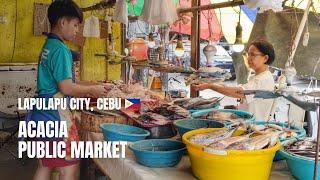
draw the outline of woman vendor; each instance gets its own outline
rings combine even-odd
[[[268,42],[264,40],[256,40],[249,45],[247,53],[246,52],[249,67],[256,72],[254,76],[250,77],[249,81],[245,84],[241,84],[238,86],[233,87],[222,84],[210,83],[200,83],[192,84],[191,88],[196,91],[207,89],[210,89],[230,97],[239,98],[241,99],[241,104],[238,109],[240,109],[248,111],[254,114],[257,120],[267,120],[270,114],[272,106],[274,99],[268,99],[254,98],[253,95],[244,95],[243,90],[264,90],[273,91],[275,86],[275,85],[272,73],[269,71],[269,67],[268,65],[272,64],[275,58],[275,54],[273,46]]]

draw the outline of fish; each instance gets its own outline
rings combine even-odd
[[[182,106],[187,109],[191,109],[192,108],[196,106],[194,105],[201,104],[198,102],[200,102],[204,99],[200,97],[196,97],[198,98],[192,98],[190,99],[186,102]]]
[[[266,125],[249,125],[249,129],[253,131],[254,132],[261,134],[276,133],[278,133],[281,140],[284,139],[292,137],[296,137],[298,136],[298,132],[297,134],[296,130],[283,127],[280,126],[276,124],[268,124]]]
[[[154,113],[159,114],[171,120],[181,119],[191,117],[191,113],[187,110],[177,105],[175,105],[163,104],[163,105],[156,107],[148,111]]]
[[[249,126],[250,129],[255,132],[265,130],[266,128],[266,126],[265,125],[261,125],[253,124]]]
[[[277,142],[278,138],[278,135],[275,133],[268,133],[270,134],[258,135],[243,141],[235,143],[229,146],[227,149],[238,150],[257,150],[262,149],[266,147],[270,147],[274,146]]]
[[[220,98],[214,97],[209,99],[205,99],[201,97],[196,97],[198,98],[186,98],[180,99],[173,101],[174,106],[175,105],[178,105],[182,107],[182,108],[189,109],[203,109],[212,107],[220,102],[222,98]]]
[[[303,156],[305,157],[314,159],[316,154],[316,144],[315,140],[310,138],[307,138],[303,140],[299,140],[294,142],[290,142],[285,145],[284,146],[284,150],[294,155]]]
[[[233,113],[229,112],[218,111],[214,111],[210,113],[209,112],[208,118],[211,118],[217,120],[227,120],[240,118],[240,117]]]
[[[237,129],[233,129],[229,130],[220,130],[213,132],[201,134],[196,134],[198,135],[193,136],[189,139],[190,141],[190,142],[201,145],[205,145],[206,146],[218,141],[226,138],[231,136],[235,131]]]
[[[185,118],[191,117],[191,113],[187,110],[177,105],[170,105],[172,106],[168,106],[167,109],[174,112],[175,113]]]
[[[237,136],[226,138],[220,141],[210,144],[207,148],[211,148],[217,150],[223,150],[227,148],[229,146],[235,143],[239,143],[243,141],[248,140],[251,134],[245,134],[247,135]]]
[[[158,125],[164,125],[169,123],[171,122],[173,121],[171,121],[167,118],[159,114],[154,113],[150,112],[146,112],[148,113],[145,113],[139,116],[138,119],[139,120],[145,123],[150,123]]]

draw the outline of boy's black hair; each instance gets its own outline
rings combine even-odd
[[[83,20],[83,13],[81,9],[74,1],[70,0],[56,0],[52,3],[51,3],[48,9],[48,16],[47,14],[50,23],[52,27],[55,26],[60,18],[65,17],[78,18],[81,24]]]
[[[264,63],[270,65],[274,62],[275,58],[275,52],[272,44],[271,44],[267,41],[263,39],[259,39],[254,41],[250,44],[250,46],[248,46],[249,48],[252,45],[254,45],[259,51],[265,55],[268,55],[269,58],[268,59],[266,63]]]

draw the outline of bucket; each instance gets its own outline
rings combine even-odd
[[[233,180],[237,179],[254,180],[268,180],[270,174],[273,161],[276,152],[281,147],[279,142],[274,146],[270,148],[265,149],[248,151],[246,150],[228,150],[226,155],[211,154],[203,151],[204,146],[198,145],[190,142],[189,138],[197,134],[201,134],[221,130],[221,128],[205,128],[201,129],[190,131],[184,134],[182,138],[187,147],[188,153],[190,157],[192,169],[193,172],[196,177],[203,180]]]

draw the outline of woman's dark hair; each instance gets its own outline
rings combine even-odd
[[[65,17],[74,18],[78,18],[81,24],[83,20],[83,13],[81,9],[74,1],[70,0],[56,0],[52,3],[51,3],[48,9],[48,18],[50,23],[52,27],[55,26],[60,18]]]
[[[275,52],[272,44],[271,44],[265,40],[261,39],[257,40],[256,40],[251,43],[248,47],[250,47],[252,45],[256,47],[259,51],[265,55],[268,55],[269,58],[268,59],[266,63],[264,63],[270,65],[274,62],[275,58]]]

